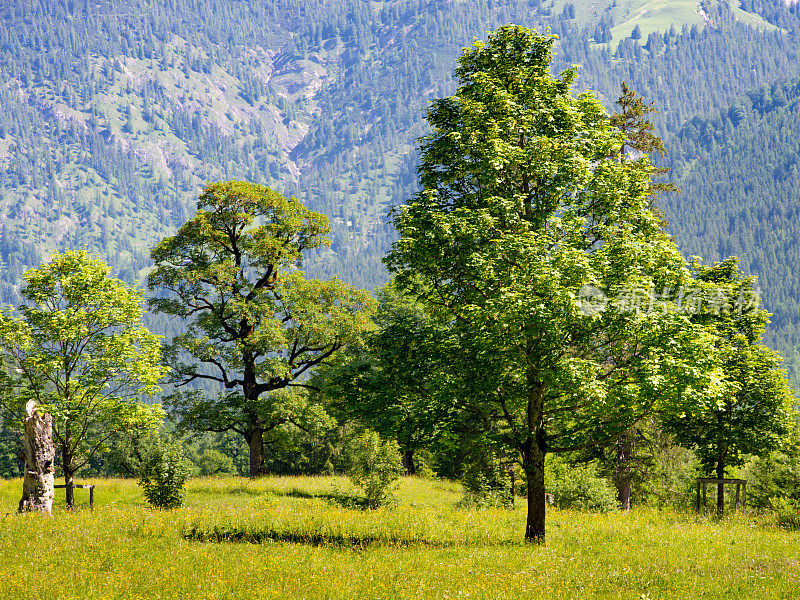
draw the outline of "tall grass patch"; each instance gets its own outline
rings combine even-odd
[[[53,518],[15,514],[21,481],[0,482],[0,599],[23,600],[46,597],[65,599],[238,599],[248,597],[368,600],[382,598],[578,599],[793,598],[800,587],[800,534],[777,527],[773,516],[730,516],[719,520],[711,516],[648,509],[600,514],[548,508],[548,541],[544,547],[523,544],[524,509],[489,508],[485,510],[457,507],[462,492],[457,484],[408,478],[400,481],[397,506],[368,511],[346,508],[330,497],[332,489],[346,490],[346,478],[267,478],[253,481],[236,478],[191,480],[185,506],[170,512],[149,509],[134,481],[97,481],[95,510],[55,511]]]

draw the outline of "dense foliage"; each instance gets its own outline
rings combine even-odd
[[[435,402],[436,391],[449,385],[445,365],[441,363],[438,348],[445,323],[435,318],[422,304],[390,282],[378,290],[378,306],[374,319],[376,329],[365,336],[365,344],[352,349],[338,360],[317,370],[311,382],[319,391],[320,400],[329,407],[328,411],[342,421],[357,421],[398,442],[406,472],[417,475],[418,452],[432,446],[453,422],[453,409]]]
[[[25,272],[24,302],[16,312],[5,306],[0,315],[0,348],[4,368],[0,391],[0,407],[5,418],[20,421],[26,401],[34,400],[41,411],[53,416],[53,438],[67,486],[67,503],[72,506],[73,476],[95,456],[107,450],[110,442],[153,427],[164,417],[160,407],[138,403],[140,396],[155,394],[164,371],[160,363],[160,340],[140,323],[143,311],[141,290],[109,276],[109,266],[83,251],[54,255],[49,263]]]
[[[198,381],[214,385],[208,392],[196,388],[172,393],[167,401],[184,429],[217,432],[233,431],[245,437],[250,447],[250,476],[263,473],[265,437],[287,422],[305,429],[302,423],[322,418],[316,407],[307,405],[301,392],[312,369],[349,345],[358,344],[363,334],[370,329],[374,300],[369,293],[335,279],[324,281],[305,278],[300,269],[303,253],[326,245],[329,226],[326,216],[306,208],[294,197],[288,199],[269,188],[246,182],[209,183],[199,200],[197,213],[173,235],[161,241],[151,253],[156,266],[147,279],[151,290],[162,294],[149,300],[154,310],[186,323],[184,331],[170,340],[167,350],[173,383],[179,388]]]
[[[596,476],[589,467],[583,466],[564,471],[561,476],[554,481],[551,490],[553,494],[555,506],[564,509],[573,509],[583,511],[606,513],[618,508],[615,491],[605,479]]]
[[[634,160],[624,159],[625,138],[592,94],[572,95],[573,69],[556,78],[549,73],[553,38],[516,26],[505,26],[463,51],[455,71],[460,82],[455,95],[433,101],[427,115],[433,132],[421,140],[420,192],[394,216],[400,236],[386,260],[399,285],[448,318],[448,341],[432,352],[444,354],[455,385],[440,391],[436,401],[480,418],[497,446],[513,452],[521,463],[528,487],[527,540],[544,540],[544,463],[546,454],[607,442],[634,423],[656,404],[666,405],[703,378],[704,338],[664,290],[680,289],[688,280],[684,261],[651,206],[653,168],[646,153]],[[640,306],[642,291],[658,290],[662,297],[656,309]],[[584,303],[593,297],[602,303],[596,307]]]

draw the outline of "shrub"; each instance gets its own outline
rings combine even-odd
[[[597,477],[589,467],[576,467],[566,472],[553,483],[551,490],[554,496],[555,505],[559,508],[569,508],[577,510],[596,512],[609,512],[617,507],[616,493],[612,486],[604,479]]]
[[[508,465],[506,465],[492,452],[485,450],[466,463],[462,480],[465,496],[463,504],[480,507],[495,506],[513,506],[514,500],[511,489],[511,477]]]
[[[783,510],[788,505],[800,506],[800,461],[795,452],[785,453],[775,451],[765,456],[752,459],[747,466],[746,473],[748,482],[747,493],[748,505],[755,508],[762,509]]]
[[[800,529],[800,508],[793,502],[784,498],[773,498],[771,503],[776,512],[776,522],[778,527],[790,531],[796,531]]]
[[[189,472],[181,448],[177,443],[158,438],[148,452],[141,464],[138,482],[148,503],[155,508],[170,509],[180,507],[183,503],[185,496],[184,486],[189,476]]]
[[[391,487],[399,478],[404,471],[397,442],[393,440],[382,441],[376,432],[368,430],[351,440],[348,451],[350,461],[349,474],[351,481],[363,491],[367,507],[374,508],[384,504],[391,499]]]

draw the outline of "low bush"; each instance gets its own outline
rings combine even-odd
[[[350,465],[349,474],[352,483],[361,489],[365,496],[365,500],[367,508],[375,508],[388,502],[391,498],[391,489],[393,485],[404,471],[397,442],[393,440],[382,441],[376,432],[368,430],[350,440],[348,451]]]
[[[504,463],[490,451],[486,450],[466,463],[462,480],[465,496],[461,504],[467,506],[486,507],[490,506],[503,507],[510,507],[514,505],[514,496],[512,492],[512,472],[513,466]]]
[[[185,498],[185,491],[184,487],[189,476],[189,471],[180,446],[176,443],[157,437],[149,449],[141,464],[138,482],[148,503],[155,508],[170,509],[181,507]]]
[[[608,512],[614,510],[617,506],[616,493],[613,487],[604,479],[596,476],[591,468],[580,466],[565,472],[552,483],[551,491],[554,496],[555,507],[594,512]]]

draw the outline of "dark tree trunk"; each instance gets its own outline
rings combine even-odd
[[[55,447],[52,434],[52,418],[50,414],[39,415],[36,410],[36,402],[32,400],[26,404],[26,413],[24,421],[24,469],[23,494],[19,504],[19,512],[34,511],[51,514],[54,493],[55,455]]]
[[[724,515],[724,483],[718,483],[717,488],[717,515]],[[717,463],[716,476],[719,480],[724,478],[725,466],[724,458],[720,457]]]
[[[416,468],[414,462],[414,450],[410,449],[407,449],[402,452],[402,464],[404,468],[407,475],[411,476],[415,476],[417,473]]]
[[[516,492],[516,475],[515,470],[513,465],[508,466],[508,471],[510,482],[510,506],[513,507],[515,506]]]
[[[67,424],[62,449],[62,469],[64,474],[66,497],[66,506],[68,510],[74,509],[74,478],[75,472],[73,452],[70,447],[71,443],[71,438],[70,431]]]
[[[522,451],[523,467],[525,473],[527,485],[527,518],[525,536],[525,541],[529,543],[537,543],[541,544],[545,542],[545,490],[544,471],[545,453],[535,441],[529,439]]]
[[[617,500],[622,510],[630,510],[631,504],[631,483],[632,473],[631,460],[633,456],[634,444],[633,437],[629,434],[619,439],[616,446],[616,454],[615,479],[617,490]]]
[[[547,451],[546,436],[543,424],[544,398],[545,386],[539,379],[538,372],[530,365],[526,374],[528,398],[526,416],[526,428],[529,435],[520,447],[526,479],[528,495],[527,500],[527,517],[525,537],[525,542],[543,544],[545,541],[545,487],[544,476],[545,456]]]
[[[250,477],[258,477],[264,474],[263,438],[263,432],[259,427],[250,431],[247,437],[249,448],[249,473]]]
[[[74,509],[74,469],[64,466],[64,474],[66,489],[66,505],[69,510]]]

